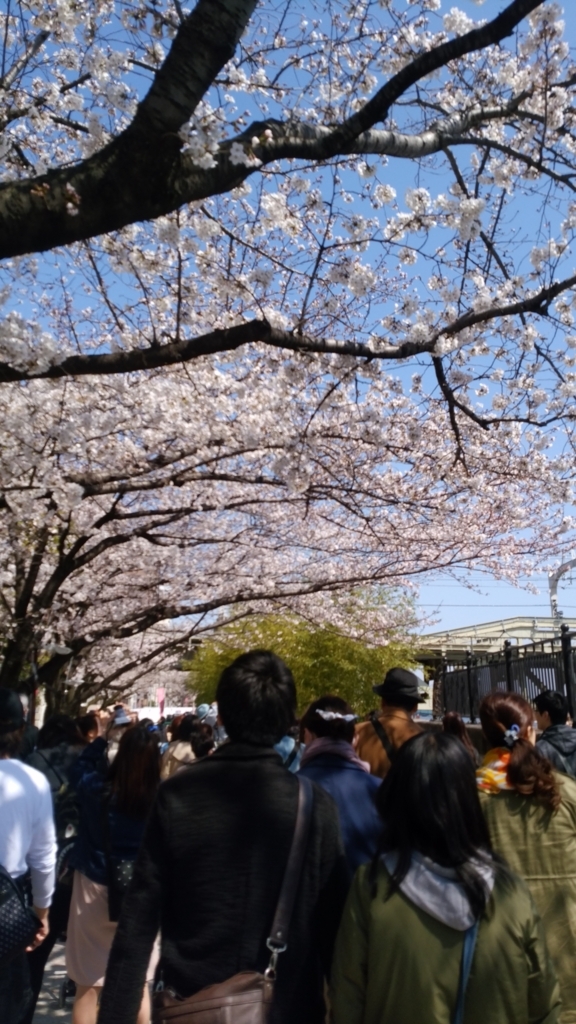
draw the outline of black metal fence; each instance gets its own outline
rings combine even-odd
[[[507,640],[501,652],[476,658],[470,651],[464,663],[455,665],[444,662],[442,668],[442,701],[445,711],[455,710],[473,722],[477,720],[479,706],[484,696],[494,690],[515,691],[531,701],[543,689],[553,689],[565,695],[573,719],[576,705],[575,665],[576,651],[572,647],[573,634],[564,624],[558,637],[536,643],[514,646]]]

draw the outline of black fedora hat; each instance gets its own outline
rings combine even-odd
[[[418,688],[421,682],[416,675],[408,670],[398,667],[394,667],[388,671],[382,683],[372,687],[374,692],[385,699],[400,697],[407,699],[411,699],[416,703],[425,702],[425,698],[421,697]]]

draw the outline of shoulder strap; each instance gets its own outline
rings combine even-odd
[[[112,852],[110,830],[109,814],[111,798],[111,793],[105,788],[102,794],[100,805],[101,815],[101,827],[105,859],[108,872],[110,872],[111,868]]]
[[[299,753],[300,745],[297,741],[295,744],[284,764],[285,769],[290,769],[290,768],[296,759]]]
[[[66,785],[66,781],[65,781],[55,765],[51,764],[41,750],[35,751],[40,755],[50,770],[54,772],[59,782],[61,787]]]
[[[297,818],[294,833],[270,935],[267,941],[267,946],[273,953],[272,970],[275,966],[274,955],[286,949],[287,937],[306,850],[311,820],[313,797],[313,788],[309,779],[297,774],[299,788]]]
[[[390,762],[392,762],[396,754],[396,750],[392,744],[388,736],[379,719],[376,711],[372,711],[369,717],[372,725],[376,733],[382,744]]]
[[[452,1024],[463,1024],[465,997],[477,940],[480,922],[478,920],[465,932],[462,956],[457,1001],[453,1018],[452,1019]]]

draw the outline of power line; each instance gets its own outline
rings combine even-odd
[[[488,603],[480,604],[470,604],[461,602],[458,604],[445,604],[444,601],[417,601],[418,607],[423,608],[484,608],[488,607],[493,608],[507,608],[514,609],[518,611],[532,611],[536,608],[550,608],[549,604],[515,604],[517,603],[499,604]],[[563,605],[563,611],[567,608],[573,607],[571,605]],[[576,605],[574,608],[576,612]]]

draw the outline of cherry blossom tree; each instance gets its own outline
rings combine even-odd
[[[439,396],[433,411],[370,363],[362,367],[336,356],[329,374],[313,375],[314,357],[288,359],[268,349],[230,362],[212,357],[197,361],[193,380],[178,368],[135,379],[113,376],[94,389],[88,380],[7,385],[0,394],[3,430],[0,460],[2,511],[0,518],[0,630],[6,641],[0,683],[9,686],[29,675],[48,689],[48,707],[60,700],[65,687],[84,680],[75,700],[132,686],[146,673],[170,662],[215,625],[253,613],[287,611],[370,643],[402,638],[415,621],[401,599],[366,610],[365,594],[354,604],[358,587],[407,588],[429,569],[449,571],[477,563],[508,579],[568,545],[570,538],[561,510],[570,493],[570,472],[562,457],[550,452],[521,453],[521,426],[507,424],[485,436],[470,419],[464,422],[466,462],[455,460],[448,412]]]
[[[5,180],[0,189],[0,255],[10,257],[69,245],[68,264],[24,261],[45,301],[48,280],[52,305],[65,306],[66,269],[91,275],[104,307],[92,332],[73,315],[74,330],[45,332],[45,316],[17,315],[17,294],[6,285],[5,300],[13,306],[3,325],[1,380],[122,372],[165,366],[256,342],[291,350],[398,361],[423,356],[454,415],[466,402],[467,371],[451,380],[452,352],[476,380],[505,343],[508,377],[516,382],[513,405],[538,422],[525,352],[548,365],[550,318],[558,329],[571,329],[571,293],[576,277],[568,262],[574,224],[574,116],[571,103],[575,74],[557,4],[513,0],[496,17],[477,24],[455,7],[443,13],[440,0],[418,0],[405,7],[392,0],[271,2],[258,7],[253,0],[200,0],[190,12],[178,3],[113,2],[25,4],[13,0],[5,19],[1,88]],[[105,294],[108,275],[132,277],[135,307],[145,302],[150,322],[120,314],[118,300]],[[399,198],[388,180],[392,161],[409,162],[409,177],[430,178]],[[541,218],[531,237],[517,228],[518,204],[529,201]],[[477,416],[483,426],[501,417],[502,396],[494,408]],[[555,398],[561,401],[570,385],[557,368]],[[7,277],[22,277],[23,263],[7,263]],[[155,229],[125,227],[155,218]],[[148,273],[166,267],[161,286]]]
[[[509,579],[570,547],[576,376],[572,247],[576,225],[574,92],[576,73],[557,3],[516,0],[480,22],[438,0],[341,2],[337,0],[201,0],[189,11],[177,0],[9,2],[5,9],[0,61],[2,317],[0,321],[0,403],[2,411],[0,557],[4,657],[0,685],[35,675],[55,695],[74,682],[78,696],[128,687],[213,627],[215,613],[230,617],[284,609],[369,639],[405,626],[396,614],[354,618],[347,595],[358,586],[410,586],[424,572],[477,565]]]

